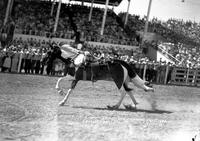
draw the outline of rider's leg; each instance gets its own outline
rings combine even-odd
[[[121,95],[120,100],[117,102],[118,103],[112,106],[107,106],[108,108],[113,109],[118,109],[120,106],[126,94],[123,90],[123,88],[122,88],[119,90]]]

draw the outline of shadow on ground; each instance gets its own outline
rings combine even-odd
[[[116,111],[129,112],[143,112],[147,113],[160,114],[170,114],[174,112],[163,110],[159,110],[157,109],[153,110],[139,109],[135,108],[137,109],[116,109],[102,108],[96,107],[82,106],[74,106],[71,108],[76,108],[87,109],[102,110],[112,111]]]

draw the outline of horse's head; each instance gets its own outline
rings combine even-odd
[[[57,45],[55,45],[51,47],[51,51],[52,57],[59,58],[61,56],[62,52],[59,46]]]
[[[53,62],[56,58],[60,58],[61,54],[61,50],[60,50],[59,46],[55,45],[50,45],[50,49],[51,48],[47,53],[47,56],[45,56],[49,59],[47,59],[49,63],[53,63]],[[52,62],[49,62],[50,61]]]
[[[51,66],[53,66],[53,63],[55,59],[59,59],[63,61],[66,65],[69,65],[71,62],[71,58],[69,57],[64,57],[62,56],[63,52],[61,48],[57,45],[50,45],[51,49],[47,54],[47,59],[48,57],[47,62],[47,64]]]

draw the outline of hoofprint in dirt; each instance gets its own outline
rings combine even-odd
[[[65,106],[61,107],[58,106],[59,101],[64,97],[59,95],[55,89],[56,77],[12,74],[0,73],[0,141],[14,140],[15,141],[69,141],[73,140],[88,141],[100,140],[107,141],[111,140],[118,141],[124,140],[125,141],[177,141],[177,140],[184,141],[191,141],[196,135],[200,134],[200,89],[192,87],[164,86],[155,85],[156,91],[147,93],[135,88],[135,96],[139,104],[136,110],[128,110],[121,106],[119,110],[109,110],[106,106],[117,102],[120,97],[118,91],[113,82],[99,81],[93,84],[90,82],[79,82],[76,89],[70,97],[68,102]],[[60,84],[67,91],[71,82],[70,83],[67,79]],[[122,104],[131,104],[131,99],[127,96]]]

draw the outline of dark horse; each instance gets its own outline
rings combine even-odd
[[[120,106],[125,95],[128,94],[132,100],[135,106],[138,104],[135,99],[132,93],[132,89],[129,87],[129,83],[131,82],[136,86],[146,91],[154,91],[154,89],[148,85],[150,83],[149,82],[142,80],[135,72],[128,63],[125,62],[121,60],[116,60],[114,59],[106,62],[102,64],[98,63],[98,59],[93,56],[88,52],[87,51],[83,52],[79,52],[79,51],[75,49],[75,55],[73,58],[69,58],[64,55],[67,52],[62,49],[62,47],[54,46],[49,59],[51,63],[57,58],[61,59],[65,64],[69,66],[69,70],[71,70],[67,73],[72,76],[74,78],[71,84],[71,88],[68,91],[64,98],[58,105],[63,106],[79,80],[95,81],[100,80],[113,80],[120,91],[121,95],[121,97],[117,104],[113,106],[109,106],[109,108],[117,109]],[[60,78],[59,77],[57,84],[56,83],[56,88],[60,94],[64,94],[64,92],[59,88],[59,84],[60,82],[64,77]],[[93,58],[93,61],[88,62],[88,58]],[[68,51],[72,47],[67,46]],[[123,87],[126,92],[125,94],[122,90]]]

